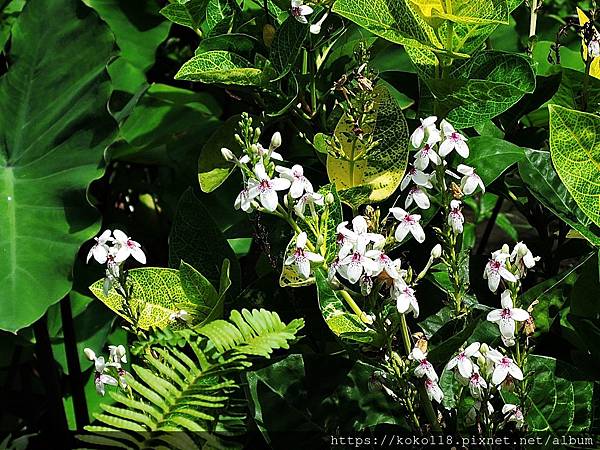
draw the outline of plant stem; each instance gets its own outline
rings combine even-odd
[[[361,309],[355,301],[346,290],[340,290],[339,292],[342,297],[347,303],[354,313],[359,317],[362,322],[369,324],[372,322],[370,318]]]
[[[589,56],[589,51],[588,53],[586,63],[585,73],[583,86],[582,109],[584,112],[587,111],[589,95],[589,91],[590,71],[593,58]]]
[[[81,430],[85,426],[89,423],[89,419],[84,388],[79,360],[76,337],[72,314],[71,300],[68,294],[60,303],[61,316],[65,350],[69,372],[69,377],[71,392],[73,399],[75,418],[77,429]]]
[[[540,0],[529,0],[531,4],[530,7],[530,15],[529,36],[530,40],[536,35],[537,19],[537,12],[541,2],[538,1]]]

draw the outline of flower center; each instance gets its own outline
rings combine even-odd
[[[303,248],[297,247],[294,255],[296,259],[302,259],[305,257],[304,250]]]
[[[270,184],[269,180],[262,180],[259,185],[261,190],[264,191],[268,190],[271,188],[271,184]]]
[[[457,132],[453,132],[450,137],[451,140],[456,141],[460,140],[459,134]]]
[[[403,222],[407,225],[413,225],[415,222],[414,218],[409,214],[408,214],[403,218]]]
[[[512,362],[510,358],[504,356],[500,362],[501,365],[505,367],[508,367],[511,363]]]
[[[490,264],[489,262],[490,268],[494,271],[498,271],[502,265],[503,264],[499,261],[495,260],[490,260]]]
[[[358,252],[354,252],[352,256],[352,262],[360,262],[362,258],[362,255]]]
[[[301,8],[299,7],[292,7],[291,10],[291,12],[294,17],[298,17],[301,16]]]
[[[512,314],[510,309],[508,308],[503,308],[501,312],[501,318],[503,319],[507,319],[511,318]]]

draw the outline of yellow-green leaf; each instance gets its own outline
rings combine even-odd
[[[427,19],[442,18],[456,23],[481,25],[484,24],[499,24],[508,23],[508,6],[506,0],[411,0],[410,3]]]
[[[555,105],[550,105],[550,147],[552,161],[560,178],[565,185],[579,207],[596,225],[600,226],[600,118],[596,115],[569,109]]]
[[[359,187],[369,190],[368,199],[363,196],[351,197],[360,199],[360,203],[382,201],[392,195],[399,185],[406,169],[408,157],[408,128],[402,110],[383,83],[377,85],[374,90],[374,123],[363,126],[363,131],[366,135],[372,133],[378,145],[367,152],[363,144],[357,139],[352,138],[353,124],[346,114],[339,121],[335,130],[335,136],[341,145],[342,158],[333,157],[330,151],[327,160],[327,170],[330,181],[335,184],[344,202],[348,202],[348,196],[343,196],[343,191]]]
[[[590,66],[589,73],[592,76],[596,78],[600,78],[600,57],[595,57],[592,61]],[[585,13],[581,9],[577,8],[577,10],[579,21],[579,25],[582,26],[589,22],[589,19]],[[587,60],[587,55],[588,53],[587,46],[582,38],[582,55],[584,60]]]

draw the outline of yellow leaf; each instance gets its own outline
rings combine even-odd
[[[593,59],[591,64],[589,74],[594,77],[600,79],[600,56]],[[589,19],[585,13],[579,8],[577,8],[577,12],[580,26],[582,26],[589,22]],[[587,60],[588,51],[587,50],[587,46],[582,38],[582,45],[583,59]]]

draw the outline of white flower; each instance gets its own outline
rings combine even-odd
[[[472,167],[462,164],[458,164],[457,171],[463,175],[464,175],[461,180],[461,189],[465,195],[470,195],[476,190],[478,186],[481,188],[482,192],[485,192],[485,186],[483,182],[480,177],[476,174],[474,169]]]
[[[373,285],[373,280],[371,276],[370,276],[366,273],[365,273],[360,277],[359,284],[361,292],[361,295],[366,296],[368,296],[371,292]],[[373,321],[372,319],[370,323],[374,322]]]
[[[492,376],[492,384],[499,385],[504,381],[509,373],[515,380],[523,380],[523,374],[520,368],[515,364],[511,358],[501,355],[498,351],[488,353],[489,358],[496,364]]]
[[[113,242],[112,234],[110,230],[106,229],[99,237],[94,238],[96,242],[89,251],[87,257],[86,262],[90,263],[89,262],[92,256],[93,256],[96,261],[101,264],[105,264],[109,255],[109,250],[110,248],[108,244]]]
[[[480,375],[477,366],[475,366],[472,374],[469,378],[469,389],[471,394],[474,398],[479,399],[482,397],[482,391],[488,387],[487,383],[485,379]]]
[[[513,308],[513,301],[509,290],[505,290],[501,295],[501,301],[502,309],[497,309],[488,313],[487,318],[488,321],[498,324],[502,335],[506,340],[514,345],[515,327],[515,321],[526,321],[530,316],[526,310],[519,308]]]
[[[471,360],[471,357],[475,356],[479,353],[480,343],[478,342],[474,342],[456,356],[449,361],[446,367],[449,371],[457,366],[459,372],[461,376],[467,379],[470,378],[473,373],[474,369],[474,365]]]
[[[379,267],[377,263],[372,259],[366,256],[366,244],[364,240],[359,240],[352,253],[349,254],[339,261],[338,273],[352,284],[356,283],[365,271],[370,277],[376,275]]]
[[[440,156],[444,157],[448,155],[452,150],[456,150],[457,153],[464,158],[469,157],[469,149],[466,143],[466,138],[461,134],[457,132],[451,124],[444,120],[441,123],[441,128],[444,135],[445,139],[440,145],[439,150]]]
[[[248,188],[244,188],[238,195],[234,203],[234,208],[237,210],[241,209],[243,211],[247,213],[254,211],[252,205],[253,198],[250,197],[250,192]]]
[[[413,133],[410,138],[412,146],[415,148],[419,148],[427,134],[427,143],[432,145],[440,140],[440,134],[435,125],[437,118],[436,116],[431,116],[424,119],[420,119],[421,124]]]
[[[120,230],[116,229],[113,231],[114,241],[117,247],[117,251],[114,260],[117,263],[121,263],[131,256],[140,263],[145,264],[146,262],[146,257],[141,248],[141,246],[138,242],[134,241],[123,232]]]
[[[442,253],[442,248],[441,244],[437,243],[432,249],[430,253],[430,257],[432,261],[441,257]]]
[[[414,372],[415,376],[420,377],[426,376],[430,380],[437,383],[438,379],[438,376],[430,362],[427,359],[427,354],[423,352],[420,348],[414,347],[410,355],[409,354],[409,359],[415,360],[419,363]]]
[[[340,261],[339,257],[337,257],[330,263],[328,271],[328,278],[329,282],[333,282],[335,279],[336,274],[338,273],[338,269],[340,265]]]
[[[499,250],[492,253],[492,255],[485,267],[483,277],[488,280],[488,287],[492,292],[496,292],[497,289],[502,278],[510,282],[516,282],[517,280],[514,274],[509,271],[505,266],[505,261],[509,258],[509,254]]]
[[[115,345],[109,345],[109,362],[113,363],[114,367],[120,367],[122,363],[127,363],[126,350],[123,345],[113,346]]]
[[[422,171],[418,169],[411,164],[407,169],[406,174],[401,183],[401,190],[405,190],[408,185],[411,181],[420,186],[428,187],[432,187],[430,181],[430,177]]]
[[[522,277],[525,274],[527,269],[531,269],[535,266],[536,262],[540,260],[540,257],[534,257],[532,253],[528,248],[523,242],[518,242],[511,253],[511,260],[517,267]]]
[[[96,390],[100,395],[105,396],[105,385],[118,386],[118,381],[112,376],[104,373],[108,367],[115,365],[111,363],[106,364],[103,356],[96,357],[95,353],[90,348],[85,348],[84,351],[85,354],[88,359],[94,362],[95,372],[95,382]]]
[[[439,403],[443,402],[442,401],[444,396],[443,392],[437,383],[437,382],[433,381],[430,379],[425,379],[425,386],[427,394],[430,400],[434,400]]]
[[[352,230],[349,230],[346,226],[349,222],[342,222],[337,226],[338,238],[338,243],[342,245],[340,252],[340,258],[345,257],[350,250],[358,245],[365,246],[371,242],[375,244],[380,244],[385,241],[385,237],[380,234],[368,232],[368,225],[365,218],[361,215],[358,215],[352,221]]]
[[[305,16],[309,15],[313,13],[313,9],[309,6],[303,4],[302,0],[291,0],[291,13],[294,18],[300,22],[304,24],[308,23],[308,22]]]
[[[249,189],[249,197],[252,199],[258,197],[262,206],[268,211],[272,212],[276,210],[278,205],[278,198],[277,191],[287,190],[291,185],[290,180],[282,178],[275,178],[271,179],[268,175],[263,164],[257,164],[254,169],[254,172],[258,179],[257,183],[254,179],[251,187]]]
[[[193,319],[192,318],[188,311],[184,310],[178,310],[180,311],[170,314],[169,319],[171,321],[176,321],[189,322]]]
[[[392,297],[396,299],[396,306],[399,313],[406,314],[413,312],[413,317],[418,317],[419,313],[419,306],[416,298],[414,289],[405,284],[404,280],[400,279],[394,281],[391,293]]]
[[[317,192],[307,192],[299,198],[296,202],[294,206],[294,210],[299,217],[304,217],[305,209],[307,205],[313,210],[315,204],[320,206],[324,206],[324,199],[323,195]]]
[[[430,162],[433,164],[438,165],[442,162],[439,156],[435,151],[431,145],[425,143],[425,146],[415,154],[415,161],[414,165],[418,170],[424,171],[428,167]]]
[[[405,203],[405,208],[409,208],[412,204],[414,199],[414,201],[420,209],[428,209],[430,206],[430,201],[428,196],[425,191],[418,186],[413,186],[410,190],[406,198]]]
[[[502,414],[504,414],[506,420],[511,421],[515,423],[516,428],[521,428],[524,424],[524,418],[523,414],[521,410],[517,405],[511,404],[505,404],[502,409]]]
[[[380,273],[384,270],[390,278],[394,279],[399,279],[400,275],[396,267],[395,262],[384,253],[380,250],[374,250],[366,251],[366,256],[374,260],[378,268],[376,272]]]
[[[279,172],[284,179],[290,180],[291,184],[290,189],[290,196],[295,199],[301,197],[305,191],[308,192],[313,192],[313,187],[311,183],[304,175],[304,170],[302,166],[296,164],[290,169],[279,166],[276,167],[276,171]]]
[[[328,11],[327,13],[326,11],[319,21],[314,24],[310,25],[310,33],[317,35],[320,34],[322,25],[328,15]]]
[[[448,217],[448,223],[452,228],[452,229],[455,234],[459,234],[463,232],[464,217],[461,210],[461,201],[457,200],[452,200],[450,203],[450,211]]]
[[[406,236],[410,232],[416,240],[420,243],[424,242],[425,238],[425,234],[423,229],[419,222],[421,217],[419,214],[410,214],[401,208],[395,207],[389,210],[400,223],[398,225],[395,232],[395,237],[398,242],[402,241]]]
[[[285,265],[290,265],[294,264],[298,273],[306,279],[310,276],[310,262],[323,262],[324,259],[321,255],[305,250],[305,248],[307,241],[307,235],[305,232],[301,232],[296,239],[296,247],[294,253],[285,260]]]

